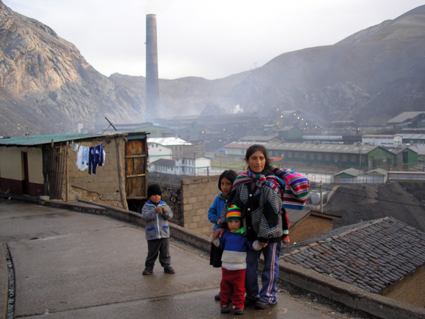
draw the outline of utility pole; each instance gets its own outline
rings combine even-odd
[[[320,212],[323,213],[323,184],[321,180],[320,183]]]

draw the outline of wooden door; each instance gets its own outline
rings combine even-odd
[[[126,186],[126,192],[128,200],[133,199],[147,199],[147,145],[146,138],[142,139],[138,137],[136,139],[132,139],[132,137],[129,137],[125,145],[125,156]]]

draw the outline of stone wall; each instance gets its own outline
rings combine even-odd
[[[89,141],[85,141],[76,144],[87,146],[95,146],[101,143],[106,154],[104,166],[97,167],[96,174],[88,174],[88,170],[80,171],[77,167],[77,153],[69,149],[68,165],[69,169],[68,174],[70,190],[77,193],[77,197],[83,200],[94,201],[115,207],[123,208],[120,192],[119,183],[119,170],[117,162],[116,139],[120,148],[120,152],[124,157],[125,151],[125,142],[123,137],[95,139]],[[62,189],[62,198],[65,199],[66,195],[65,177]],[[121,158],[121,165],[125,166],[124,158]]]
[[[181,181],[182,185],[182,209],[184,216],[184,222],[183,224],[184,228],[194,231],[199,234],[202,234],[208,236],[211,234],[213,225],[208,219],[208,211],[215,198],[219,193],[218,184],[219,176],[211,176],[209,177],[201,177],[189,179],[185,179]]]
[[[308,217],[298,222],[290,229],[289,234],[291,242],[289,243],[299,242],[303,241],[333,229],[333,220],[331,219],[321,217],[311,214],[310,213]]]

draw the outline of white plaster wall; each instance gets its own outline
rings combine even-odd
[[[27,152],[28,156],[29,181],[33,183],[38,183],[43,184],[44,180],[42,172],[42,150],[38,148],[16,147],[0,147],[0,177],[17,180],[24,180],[24,172],[22,152]]]
[[[17,180],[23,180],[23,176],[24,176],[22,160],[21,150],[16,147],[0,147],[0,177]]]
[[[27,149],[28,157],[29,181],[33,183],[37,183],[42,184],[44,183],[44,179],[42,169],[43,171],[42,156],[42,150],[39,148],[29,148]]]

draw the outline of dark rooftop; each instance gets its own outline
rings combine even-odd
[[[294,247],[292,251],[283,255],[281,260],[294,264],[325,274],[373,293],[378,293],[388,286],[401,279],[406,275],[414,271],[419,267],[425,264],[425,233],[391,217],[386,217],[381,219],[338,228],[305,241]]]

